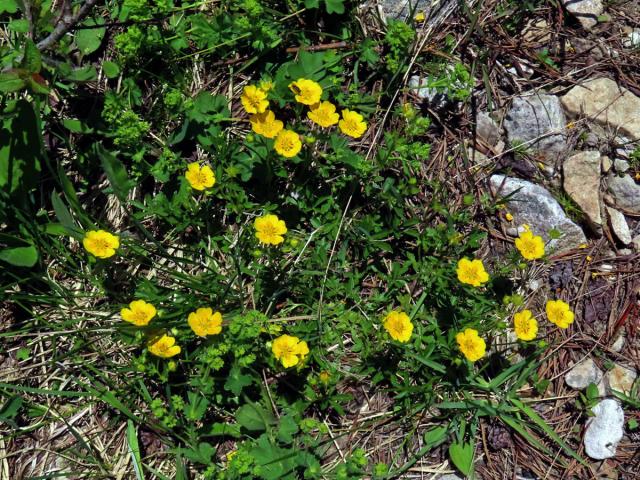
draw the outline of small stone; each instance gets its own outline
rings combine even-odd
[[[640,140],[640,98],[636,96],[630,91],[617,85],[615,81],[608,78],[598,78],[573,87],[568,93],[560,99],[569,116],[573,118],[585,116],[604,126],[608,125],[615,131],[620,131],[632,141]]]
[[[601,158],[602,172],[605,173],[609,172],[612,167],[612,163],[610,158],[608,156],[604,155]]]
[[[562,0],[566,9],[575,16],[582,26],[584,28],[588,30],[597,25],[599,16],[603,13],[604,7],[601,0]]]
[[[612,351],[617,352],[621,352],[624,346],[625,342],[625,337],[623,333],[620,333],[616,338],[610,348]]]
[[[447,95],[443,93],[439,93],[436,88],[427,86],[429,79],[427,78],[422,78],[414,74],[409,80],[408,85],[422,100],[426,101],[428,105],[434,109],[439,110],[450,104],[451,102]]]
[[[510,109],[505,118],[504,125],[509,141],[512,145],[520,143],[525,143],[526,147],[539,151],[546,159],[555,161],[566,149],[566,119],[558,97],[544,94],[535,94],[514,98]]]
[[[600,141],[598,136],[593,132],[589,132],[586,136],[583,142],[584,146],[590,149],[594,149],[598,148]]]
[[[507,235],[511,236],[512,237],[517,237],[526,230],[526,227],[525,227],[521,225],[517,227],[508,227],[506,230]]]
[[[436,480],[464,480],[463,478],[455,474],[445,474],[441,476]]]
[[[624,248],[618,250],[618,256],[625,256],[632,255],[633,253],[632,249]]]
[[[636,235],[632,240],[632,244],[634,249],[638,252],[640,252],[640,235]]]
[[[617,173],[624,173],[628,171],[630,167],[630,165],[628,161],[621,159],[616,159],[614,162],[614,167]]]
[[[428,15],[431,10],[432,2],[431,0],[381,0],[380,6],[384,15],[388,18],[407,20],[409,15],[412,11],[416,14],[421,13]]]
[[[601,379],[603,375],[602,371],[597,366],[591,358],[586,358],[586,359],[572,367],[570,371],[565,376],[566,383],[572,388],[578,390],[585,389],[589,384],[593,383],[597,384]]]
[[[584,439],[585,451],[590,458],[601,460],[614,457],[616,453],[616,448],[623,436],[624,418],[624,413],[620,405],[616,400],[610,399],[604,399],[597,404],[592,410],[595,416],[588,420]]]
[[[612,230],[615,235],[622,244],[626,245],[630,244],[632,239],[630,230],[624,215],[618,211],[610,207],[606,207],[609,217]]]
[[[601,207],[599,191],[600,187],[601,163],[600,153],[597,151],[585,151],[572,155],[565,160],[563,165],[564,179],[564,189],[574,202],[575,201],[585,214],[590,227],[595,233],[601,233],[602,227]]]
[[[546,247],[547,253],[558,253],[573,249],[586,242],[586,238],[581,228],[569,219],[559,204],[547,190],[536,184],[523,180],[498,174],[490,176],[490,184],[493,194],[502,197],[511,195],[507,203],[507,208],[514,218],[514,225],[529,225],[534,234],[542,236],[545,242],[549,242]],[[552,230],[558,231],[562,236],[558,239],[551,239],[548,233]]]
[[[493,119],[486,113],[482,112],[478,112],[476,119],[476,134],[490,146],[495,146],[500,140],[501,135],[499,127]]]
[[[616,207],[628,211],[633,214],[640,214],[640,185],[637,185],[632,177],[628,174],[621,177],[610,173],[607,180],[608,189],[612,196]]]
[[[616,364],[614,367],[605,374],[605,379],[610,391],[614,390],[628,394],[631,390],[634,382],[637,377],[637,371]]]
[[[634,48],[640,46],[640,28],[636,28],[632,29],[630,27],[627,31],[627,36],[623,40],[623,46],[627,48]]]

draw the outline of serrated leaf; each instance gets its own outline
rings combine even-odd
[[[224,386],[224,389],[231,392],[236,396],[239,396],[243,389],[245,387],[253,383],[253,378],[248,375],[242,374],[241,368],[236,365],[234,365],[231,369],[228,376]]]

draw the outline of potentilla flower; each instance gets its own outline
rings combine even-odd
[[[386,330],[393,339],[403,343],[408,342],[411,337],[413,329],[413,326],[408,315],[402,311],[392,311],[385,317],[383,325]]]
[[[489,281],[489,276],[484,267],[482,261],[477,259],[471,260],[463,258],[459,260],[456,271],[459,281],[463,283],[471,285],[475,287],[479,287],[483,284]]]
[[[289,85],[289,89],[295,94],[295,98],[297,102],[307,105],[313,105],[319,102],[323,91],[322,87],[317,82],[304,78],[300,78]]]
[[[521,233],[515,241],[515,246],[524,258],[528,260],[533,260],[541,258],[544,256],[544,242],[542,237],[534,235],[529,229]]]
[[[156,356],[163,358],[170,358],[180,353],[181,351],[181,346],[175,345],[176,341],[174,337],[164,334],[153,343],[149,344],[148,348],[149,352]]]
[[[302,147],[302,143],[299,136],[296,132],[289,130],[281,130],[278,134],[273,145],[278,154],[288,158],[293,157],[299,153]]]
[[[191,187],[196,190],[202,191],[213,186],[216,181],[215,175],[211,167],[207,165],[201,166],[196,162],[189,164],[185,176]]]
[[[514,330],[518,339],[526,341],[532,340],[536,337],[538,330],[538,325],[530,310],[524,310],[514,314]]]
[[[264,244],[273,245],[278,245],[284,241],[283,235],[287,233],[286,223],[275,215],[268,214],[255,219],[254,226],[256,231],[255,234],[259,241]]]
[[[155,307],[153,305],[142,300],[135,300],[129,303],[129,308],[121,308],[121,316],[123,320],[133,324],[136,326],[147,326],[157,312]]]
[[[474,362],[478,360],[484,356],[486,351],[486,342],[478,335],[478,331],[474,329],[468,328],[457,334],[456,339],[460,350],[469,361]]]
[[[88,252],[96,257],[104,259],[108,258],[114,255],[120,244],[119,237],[103,230],[94,230],[86,232],[82,242],[84,247]]]
[[[339,122],[339,127],[342,132],[343,133],[354,138],[359,138],[363,135],[367,128],[367,124],[364,120],[362,115],[356,112],[346,109],[342,111],[342,118]]]
[[[191,312],[188,316],[188,324],[196,335],[201,337],[205,337],[208,335],[216,335],[220,333],[222,329],[222,316],[220,312],[213,312],[211,308],[205,307],[207,308],[198,308],[195,312]]]
[[[272,351],[276,359],[280,361],[285,368],[293,367],[304,360],[309,351],[307,343],[294,336],[290,336],[285,334],[275,339],[272,343]]]
[[[250,114],[262,113],[269,107],[269,102],[267,99],[267,93],[254,85],[248,85],[244,87],[241,97],[241,102],[246,112]]]
[[[553,323],[559,327],[565,329],[574,321],[574,312],[572,312],[569,305],[565,302],[561,300],[549,300],[546,304],[546,313],[550,322]]]
[[[337,124],[339,120],[339,115],[336,111],[336,106],[327,100],[320,103],[312,105],[309,112],[307,112],[307,117],[315,123],[324,128]]]
[[[275,115],[272,111],[268,110],[260,114],[254,114],[249,119],[252,126],[252,130],[257,134],[261,135],[267,138],[275,138],[282,129],[284,125],[282,121],[276,119]]]

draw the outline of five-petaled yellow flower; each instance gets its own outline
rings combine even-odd
[[[549,321],[561,328],[566,329],[574,320],[574,312],[572,312],[569,305],[565,302],[561,300],[549,300],[546,304],[546,313]]]
[[[393,339],[403,343],[408,342],[411,337],[412,333],[414,327],[410,320],[409,316],[405,313],[401,311],[392,311],[386,316],[383,324],[385,329]]]
[[[254,226],[256,231],[255,235],[262,244],[277,245],[284,241],[283,235],[287,233],[286,223],[280,219],[276,215],[268,214],[255,219]]]
[[[129,308],[121,308],[121,316],[123,320],[133,324],[136,326],[147,326],[157,312],[155,307],[153,305],[142,300],[135,300],[129,303]]]
[[[282,121],[276,119],[275,115],[272,111],[268,110],[262,113],[252,115],[249,119],[254,132],[267,138],[275,138],[283,128],[284,125]]]
[[[209,165],[200,166],[198,162],[189,163],[185,176],[191,187],[196,190],[202,191],[213,186],[216,181],[215,174]]]
[[[299,78],[299,79],[289,84],[289,89],[295,94],[295,98],[297,102],[307,105],[313,105],[319,102],[323,91],[322,87],[317,82],[303,78]]]
[[[267,99],[267,93],[260,88],[253,85],[248,85],[244,87],[241,97],[241,102],[246,112],[250,114],[262,113],[269,107],[269,102]]]
[[[342,111],[342,118],[339,122],[339,127],[342,132],[343,133],[354,138],[359,138],[363,135],[367,128],[367,124],[364,120],[362,115],[356,112],[346,109]]]
[[[163,358],[170,358],[180,353],[181,351],[181,346],[175,345],[176,341],[174,337],[164,334],[153,343],[148,346],[149,352],[156,356]]]
[[[86,232],[82,242],[84,247],[88,252],[96,257],[104,259],[108,258],[114,255],[119,247],[120,246],[119,237],[103,230],[95,230]]]
[[[296,155],[300,152],[302,145],[299,135],[293,131],[284,129],[280,131],[277,136],[274,143],[274,148],[278,154],[288,158],[294,157]]]
[[[518,339],[526,341],[532,340],[536,337],[538,330],[538,325],[536,319],[532,315],[531,311],[526,309],[522,311],[514,314],[514,329]]]
[[[486,351],[486,342],[478,335],[478,331],[474,329],[468,328],[457,334],[456,339],[460,350],[469,361],[474,362],[478,360],[484,356]]]
[[[188,316],[188,324],[196,335],[201,337],[205,337],[208,335],[216,335],[220,333],[222,329],[222,316],[220,312],[213,312],[212,309],[207,307],[208,308],[198,308],[195,312],[191,312]]]
[[[284,334],[272,341],[272,351],[276,359],[280,361],[285,368],[288,368],[296,365],[304,360],[309,351],[306,341],[302,341],[297,337]]]
[[[456,271],[459,281],[463,283],[478,287],[489,281],[489,276],[484,267],[482,261],[478,259],[470,260],[466,258],[463,258],[459,260]]]
[[[535,235],[528,229],[521,233],[515,241],[515,245],[523,257],[528,260],[535,260],[543,257],[545,252],[543,238]]]
[[[335,105],[328,101],[324,101],[320,103],[312,105],[309,112],[307,112],[307,117],[315,123],[322,127],[326,128],[338,123],[339,119],[339,115],[336,111]]]

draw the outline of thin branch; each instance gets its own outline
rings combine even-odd
[[[85,17],[86,17],[98,0],[86,0],[80,8],[76,15],[72,15],[70,6],[68,0],[65,0],[63,8],[63,13],[62,17],[52,32],[37,44],[37,48],[40,50],[44,50],[50,47],[63,37],[67,32]]]

